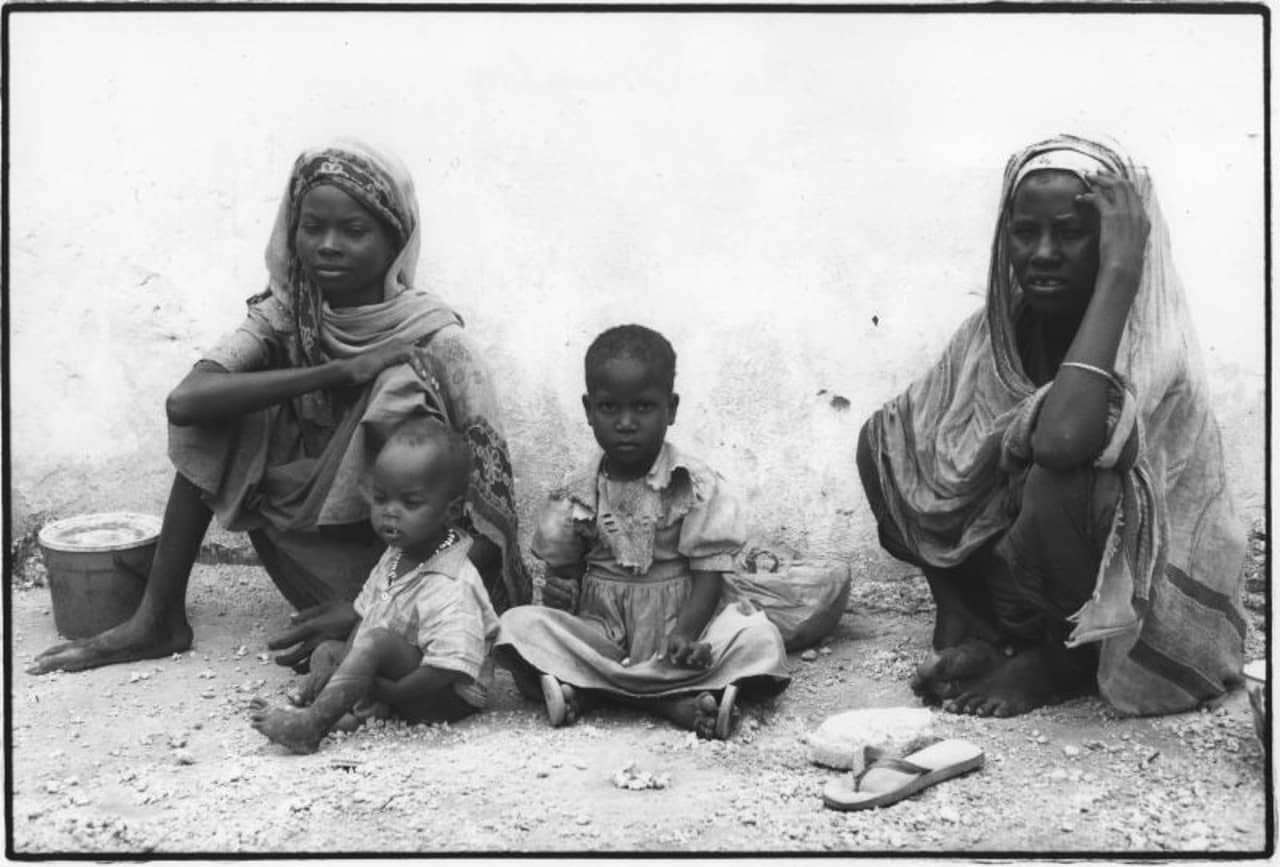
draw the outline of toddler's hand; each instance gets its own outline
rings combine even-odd
[[[673,634],[668,638],[666,659],[676,666],[699,669],[709,667],[711,660],[711,649],[708,643],[695,641],[683,635]]]

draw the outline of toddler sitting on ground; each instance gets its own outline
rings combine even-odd
[[[378,703],[411,722],[453,722],[485,706],[493,672],[489,652],[499,624],[480,576],[468,558],[471,538],[451,525],[461,517],[470,471],[470,449],[460,435],[433,418],[414,417],[394,428],[372,468],[369,488],[372,527],[388,546],[353,604],[360,619],[346,642],[328,641],[313,652],[308,680],[289,700],[302,707],[274,706],[255,696],[251,708],[252,725],[270,739],[297,753],[315,752],[324,736],[337,727],[352,728],[351,713]]]

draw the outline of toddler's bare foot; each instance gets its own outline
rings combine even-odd
[[[175,618],[158,621],[135,616],[121,624],[92,637],[59,644],[40,653],[26,670],[30,674],[42,674],[57,670],[78,671],[108,665],[145,659],[162,658],[191,648],[193,633],[183,613]]]
[[[388,719],[391,715],[391,709],[386,703],[362,698],[349,712],[345,713],[333,727],[334,730],[349,733],[356,731],[370,719]]]
[[[294,707],[308,707],[324,688],[341,662],[341,655],[328,652],[328,648],[322,645],[315,650],[310,658],[310,669],[302,683],[289,689],[286,693],[286,698]]]
[[[316,752],[321,741],[327,732],[310,711],[286,707],[273,707],[265,699],[255,696],[250,703],[251,725],[269,739],[297,754],[308,754]]]

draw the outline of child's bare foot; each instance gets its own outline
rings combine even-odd
[[[561,682],[552,675],[542,674],[539,681],[550,724],[555,727],[574,724],[589,707],[590,703],[585,694],[579,693],[572,685]]]
[[[344,714],[333,727],[333,730],[348,733],[354,732],[364,725],[369,719],[388,719],[391,715],[391,709],[386,703],[363,698],[351,710]]]
[[[290,688],[286,693],[286,698],[294,707],[305,707],[310,705],[320,693],[340,664],[345,654],[345,643],[335,641],[327,641],[318,646],[311,654],[309,671],[301,684]]]
[[[251,725],[272,741],[298,754],[308,754],[316,752],[322,739],[327,732],[311,712],[287,707],[273,707],[265,699],[255,696],[250,703]]]
[[[740,716],[735,704],[737,688],[734,684],[726,687],[719,701],[712,692],[703,692],[693,696],[684,696],[659,701],[655,706],[658,711],[682,727],[694,731],[699,738],[724,740],[728,739]]]
[[[970,683],[943,704],[943,709],[955,713],[983,716],[1008,717],[1023,714],[1038,707],[1059,703],[1069,698],[1087,693],[1093,681],[1093,671],[1086,667],[1071,667],[1060,664],[1053,653],[1042,647],[1036,647],[1022,652],[1004,661],[986,675]]]
[[[108,665],[145,659],[162,658],[191,648],[193,633],[183,613],[174,618],[165,620],[154,620],[136,615],[117,626],[91,637],[56,645],[40,653],[26,670],[30,674],[42,674],[57,670],[78,671]]]

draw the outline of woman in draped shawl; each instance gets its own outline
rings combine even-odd
[[[990,268],[987,304],[960,327],[938,364],[866,422],[859,441],[858,466],[886,550],[923,569],[937,604],[933,654],[920,666],[913,684],[922,697],[955,712],[1007,717],[1096,688],[1119,711],[1134,714],[1176,713],[1221,693],[1239,679],[1246,626],[1240,602],[1245,535],[1228,496],[1219,434],[1183,293],[1171,259],[1169,237],[1147,173],[1109,147],[1064,135],[1032,146],[1012,156],[1006,168]]]
[[[185,610],[185,586],[212,515],[229,529],[247,531],[269,575],[297,611],[293,628],[270,643],[276,649],[292,647],[277,661],[303,666],[316,643],[345,636],[354,621],[353,600],[383,548],[368,525],[368,507],[359,486],[383,438],[399,422],[416,413],[440,418],[465,435],[476,457],[465,512],[475,542],[470,552],[497,610],[529,601],[529,588],[517,548],[511,469],[488,373],[457,314],[436,297],[413,286],[421,238],[416,197],[409,173],[397,160],[355,141],[303,152],[293,167],[266,251],[269,288],[249,300],[247,319],[198,362],[167,399],[171,458],[177,469],[143,600],[132,619],[97,636],[51,648],[38,656],[30,671],[75,670],[184,651],[193,641]]]

